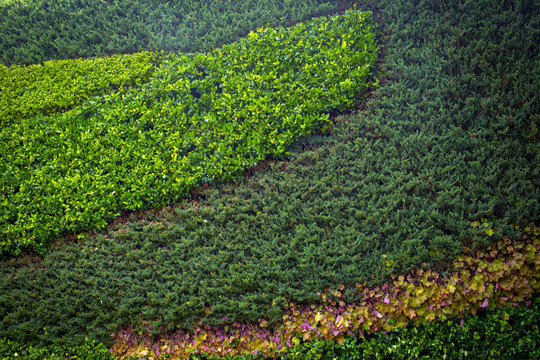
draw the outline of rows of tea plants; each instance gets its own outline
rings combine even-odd
[[[304,20],[319,14],[328,14],[351,1],[297,0],[242,0],[226,0],[222,1],[204,0],[117,0],[113,1],[87,0],[54,1],[50,0],[2,0],[0,4],[0,61],[7,65],[16,64],[33,64],[55,59],[98,56],[121,53],[131,53],[143,50],[191,51],[218,46],[235,41],[238,37],[246,35],[250,30],[268,24],[282,24]]]
[[[124,329],[116,337],[116,342],[110,350],[102,344],[85,338],[81,345],[55,345],[39,347],[0,338],[0,354],[1,358],[46,359],[115,359],[119,357],[123,359],[256,359],[282,357],[288,359],[310,359],[345,358],[352,359],[437,358],[488,358],[505,359],[511,356],[526,359],[537,358],[540,353],[540,335],[538,325],[540,298],[536,295],[530,301],[531,292],[540,288],[539,227],[531,226],[524,230],[525,242],[505,240],[485,250],[469,250],[454,262],[455,273],[449,278],[430,271],[419,270],[395,277],[393,283],[371,289],[360,286],[356,289],[364,295],[363,302],[336,308],[328,296],[339,296],[342,290],[322,295],[324,306],[313,307],[289,305],[280,327],[273,332],[263,320],[260,324],[234,324],[216,331],[207,326],[198,326],[192,335],[183,331],[170,333],[157,340],[149,330],[135,332],[131,329]]]
[[[323,341],[305,342],[287,352],[287,359],[293,360],[352,359],[358,360],[365,359],[389,360],[402,359],[531,359],[540,357],[540,331],[538,325],[540,318],[540,298],[536,297],[532,302],[532,307],[516,307],[500,309],[473,316],[468,315],[463,318],[423,324],[395,330],[388,333],[380,332],[366,338],[358,336],[347,336],[341,345],[334,341],[327,342]]]
[[[300,136],[328,126],[329,111],[351,108],[356,95],[369,86],[377,51],[369,13],[350,11],[344,15],[317,19],[288,28],[261,28],[242,40],[204,54],[163,55],[161,65],[155,69],[151,79],[144,86],[94,97],[65,112],[29,117],[3,127],[0,133],[2,143],[0,169],[3,173],[0,218],[0,253],[18,254],[24,247],[43,253],[50,239],[63,233],[102,228],[121,211],[163,206],[184,196],[193,186],[232,179],[242,171],[253,166],[270,155],[277,156],[284,154],[289,144]]]
[[[220,356],[257,353],[271,356],[277,352],[285,351],[303,341],[335,341],[342,345],[347,335],[358,334],[362,337],[381,330],[388,331],[428,321],[446,320],[470,313],[476,314],[480,309],[492,309],[502,306],[526,304],[533,294],[540,291],[540,228],[533,226],[524,230],[524,241],[512,241],[507,238],[487,249],[470,251],[456,259],[451,266],[453,272],[451,276],[445,276],[433,271],[421,269],[393,277],[392,281],[376,287],[368,287],[357,283],[355,291],[346,290],[343,283],[337,289],[321,293],[321,305],[301,305],[289,302],[286,306],[286,312],[279,323],[269,328],[267,320],[260,319],[258,323],[235,323],[224,326],[195,325],[193,330],[170,331],[158,338],[152,336],[154,329],[148,324],[140,330],[129,327],[115,333],[116,340],[110,352],[120,355],[144,355],[153,356],[170,351],[177,358],[184,358],[193,353]],[[355,292],[358,298],[352,302],[346,300],[344,294]]]
[[[138,331],[151,324],[155,335],[180,328],[189,331],[201,318],[207,326],[255,323],[264,318],[270,327],[281,320],[288,302],[317,306],[325,289],[345,289],[344,301],[353,301],[355,285],[363,282],[372,287],[391,281],[391,276],[421,267],[451,273],[447,265],[466,246],[476,246],[502,240],[503,234],[518,241],[529,219],[538,223],[539,138],[535,123],[538,117],[536,37],[533,24],[538,15],[532,1],[494,2],[488,0],[471,2],[391,1],[361,2],[360,9],[371,9],[385,34],[381,45],[384,51],[383,82],[359,112],[336,118],[329,133],[306,136],[292,145],[284,161],[266,161],[244,181],[193,191],[191,200],[151,213],[134,213],[101,234],[58,247],[39,261],[27,257],[1,260],[0,313],[0,336],[37,345],[82,343],[84,336],[111,344],[111,334],[129,325]],[[199,102],[209,101],[199,89],[208,88],[209,75],[194,75],[187,90],[179,86],[171,92],[200,94]],[[140,125],[131,143],[142,143],[146,122],[140,121],[148,107],[124,108],[134,113],[132,126]],[[214,93],[225,101],[233,91],[226,87]],[[167,62],[173,70],[182,64],[177,55]],[[103,111],[102,135],[111,132]],[[156,70],[154,78],[173,76]],[[122,105],[121,94],[102,100],[115,99]],[[252,94],[258,89],[246,80]],[[230,107],[245,112],[241,106]]]
[[[11,123],[20,122],[37,114],[48,114],[65,111],[78,104],[92,97],[115,91],[120,91],[132,87],[139,87],[149,80],[155,68],[160,63],[160,54],[156,53],[142,52],[130,55],[120,55],[100,58],[51,61],[40,64],[27,66],[15,65],[8,68],[0,64],[0,126],[7,126]]]

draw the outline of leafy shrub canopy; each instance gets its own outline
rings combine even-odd
[[[110,334],[126,324],[140,325],[145,321],[168,328],[189,327],[205,313],[206,305],[215,306],[207,323],[255,321],[261,318],[280,320],[286,301],[308,304],[320,302],[317,292],[343,284],[349,289],[359,282],[377,285],[424,263],[432,268],[462,251],[463,243],[488,244],[500,239],[504,233],[514,239],[520,238],[513,225],[525,225],[526,219],[539,221],[539,190],[538,81],[537,35],[534,24],[539,17],[534,1],[433,1],[379,0],[366,2],[384,28],[385,81],[360,113],[338,118],[329,136],[312,135],[299,141],[291,149],[287,161],[272,163],[243,184],[227,185],[194,194],[194,203],[185,203],[138,221],[134,215],[130,224],[120,224],[101,235],[54,250],[43,259],[42,267],[24,266],[24,258],[5,260],[0,263],[0,335],[16,340],[37,343],[82,342],[83,335],[110,342]]]
[[[24,246],[44,253],[49,239],[66,231],[74,232],[91,228],[102,228],[120,211],[162,206],[183,196],[195,185],[232,179],[241,171],[255,165],[269,155],[282,155],[293,140],[328,125],[328,111],[351,108],[356,94],[367,87],[377,49],[371,29],[370,14],[351,11],[345,15],[318,19],[290,28],[260,29],[239,42],[204,54],[166,55],[148,83],[143,87],[92,98],[68,112],[25,118],[1,129],[0,136],[2,140],[0,169],[3,173],[0,218],[0,252],[17,254]]]
[[[11,123],[18,122],[37,114],[48,114],[64,111],[94,96],[103,94],[116,90],[121,91],[130,87],[139,87],[149,79],[160,59],[159,54],[145,52],[129,55],[123,55],[91,59],[49,61],[41,65],[0,67],[0,124],[3,128]]]

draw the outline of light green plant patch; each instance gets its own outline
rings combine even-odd
[[[0,125],[9,127],[10,123],[27,121],[26,118],[39,114],[48,114],[64,111],[94,96],[110,92],[114,90],[122,91],[130,87],[139,87],[144,83],[149,80],[155,67],[160,61],[160,53],[143,52],[129,55],[119,55],[101,58],[48,61],[43,64],[25,66],[21,65],[14,65],[10,67],[0,66]]]
[[[167,55],[148,83],[140,88],[93,98],[64,113],[47,116],[40,114],[3,128],[0,134],[2,140],[0,170],[5,176],[1,179],[0,216],[0,253],[19,254],[25,247],[44,254],[49,240],[63,233],[102,228],[122,211],[161,206],[181,198],[193,187],[204,183],[230,180],[267,157],[283,155],[292,141],[299,137],[329,127],[329,111],[349,109],[354,103],[356,96],[372,84],[370,79],[377,53],[370,13],[350,11],[344,15],[318,19],[289,28],[261,28],[234,44],[202,54]]]

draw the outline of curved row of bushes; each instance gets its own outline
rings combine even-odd
[[[424,323],[400,329],[395,329],[390,332],[378,332],[365,338],[347,335],[341,344],[334,341],[317,340],[312,342],[304,342],[286,352],[286,360],[305,360],[342,359],[357,360],[438,359],[532,359],[540,357],[540,331],[538,326],[540,319],[540,297],[535,297],[530,307],[512,307],[488,311],[474,316],[468,315],[460,319]]]
[[[218,327],[213,327],[199,323],[192,332],[180,331],[156,338],[150,325],[146,333],[132,328],[116,333],[116,342],[110,352],[120,355],[156,356],[169,352],[179,359],[188,357],[191,353],[200,353],[217,356],[228,356],[246,354],[264,354],[272,357],[280,352],[306,341],[326,340],[343,344],[347,335],[358,334],[362,336],[379,331],[390,331],[404,327],[411,323],[417,324],[436,320],[441,321],[470,314],[476,314],[479,309],[494,309],[498,307],[512,305],[517,306],[524,303],[540,290],[540,228],[533,226],[527,228],[523,241],[512,241],[508,238],[484,250],[476,250],[457,259],[451,266],[452,273],[449,277],[422,268],[410,274],[397,276],[393,282],[374,288],[364,287],[361,283],[356,286],[362,300],[354,303],[345,303],[344,298],[344,286],[321,294],[323,305],[299,306],[289,303],[281,325],[270,328],[266,320],[260,319],[258,324],[235,324]]]
[[[27,118],[39,114],[48,114],[64,111],[92,97],[116,90],[121,91],[130,87],[138,88],[150,79],[155,68],[160,62],[161,55],[157,53],[142,52],[134,54],[88,59],[49,61],[43,64],[27,66],[12,66],[8,68],[0,65],[0,126],[5,127],[14,122],[23,122]]]
[[[236,326],[236,330],[217,332],[203,330],[193,337],[186,334],[173,334],[168,340],[155,343],[151,334],[120,333],[116,343],[110,351],[101,344],[87,339],[81,346],[50,346],[46,348],[35,347],[4,339],[0,341],[0,358],[5,359],[17,358],[26,359],[183,359],[262,359],[266,357],[292,359],[423,359],[436,358],[457,359],[465,358],[476,359],[536,358],[540,355],[539,298],[536,294],[532,301],[528,300],[532,289],[539,293],[540,247],[538,226],[528,230],[532,238],[521,242],[503,241],[485,252],[477,251],[456,260],[456,274],[449,278],[440,278],[437,274],[420,271],[397,278],[393,284],[374,289],[363,289],[364,305],[344,307],[329,299],[326,306],[315,309],[290,307],[280,334],[275,333],[265,340],[270,346],[265,349],[257,335],[265,332],[265,322],[254,328]],[[332,295],[339,301],[341,295],[337,289]],[[238,349],[231,351],[232,343]]]
[[[213,326],[271,318],[279,323],[286,300],[319,306],[321,299],[315,292],[343,284],[347,303],[355,300],[354,284],[365,280],[370,288],[386,282],[394,275],[422,266],[441,273],[463,246],[493,243],[507,235],[513,239],[520,238],[513,224],[525,225],[526,219],[538,220],[538,155],[538,133],[535,122],[538,112],[536,36],[534,24],[539,14],[533,0],[507,2],[479,1],[380,0],[367,2],[387,27],[384,45],[386,74],[385,85],[375,91],[363,111],[355,115],[337,118],[331,134],[309,137],[294,145],[286,162],[269,162],[247,182],[194,191],[193,202],[183,202],[160,212],[130,215],[132,221],[112,227],[105,234],[57,247],[42,259],[4,259],[0,264],[0,336],[36,345],[82,343],[86,335],[109,345],[110,334],[131,323],[138,330],[146,319],[156,330],[179,327],[187,329],[202,315]]]
[[[344,15],[317,19],[288,28],[261,28],[241,41],[204,54],[166,55],[148,83],[138,88],[93,98],[64,113],[26,118],[2,128],[0,134],[2,142],[0,169],[2,173],[0,204],[0,254],[18,254],[25,248],[44,254],[50,239],[63,233],[102,228],[121,211],[163,206],[184,196],[193,187],[204,183],[229,180],[269,156],[283,154],[291,142],[300,136],[328,126],[328,111],[351,108],[355,97],[369,86],[377,49],[369,13],[350,11]]]

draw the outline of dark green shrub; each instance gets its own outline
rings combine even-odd
[[[117,0],[113,1],[91,0],[52,1],[30,0],[0,1],[0,62],[7,64],[33,64],[55,59],[101,56],[120,53],[131,53],[144,50],[191,51],[215,47],[232,42],[256,28],[268,24],[282,24],[306,20],[314,16],[332,12],[350,1],[299,0],[245,1],[225,0],[221,1],[207,0]]]

